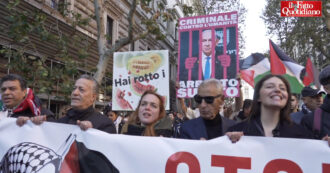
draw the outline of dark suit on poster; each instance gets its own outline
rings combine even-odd
[[[202,34],[202,39],[203,40],[199,41],[199,31],[192,31],[192,50],[189,50],[189,32],[181,32],[180,39],[180,69],[179,80],[184,81],[188,81],[188,70],[186,67],[187,63],[186,61],[189,56],[189,51],[191,51],[192,57],[197,58],[193,65],[191,69],[191,80],[204,80],[206,65],[207,57],[211,58],[210,63],[209,78],[213,77],[212,76],[213,69],[214,67],[214,77],[217,79],[222,79],[224,78],[222,62],[221,62],[218,57],[224,54],[223,37],[223,28],[219,28],[215,30],[215,38],[212,42],[212,34],[211,30],[204,30]],[[228,51],[229,50],[236,50],[236,30],[235,26],[230,28],[227,28],[227,30],[229,37],[227,38],[227,52],[230,57],[230,64],[227,68],[227,78],[236,78],[236,73],[237,69],[236,62],[236,51]],[[199,42],[201,42],[201,50],[203,51],[199,52]],[[199,71],[199,66],[201,66],[201,71]],[[201,78],[199,78],[199,73],[201,73]],[[214,55],[214,57],[211,56]]]

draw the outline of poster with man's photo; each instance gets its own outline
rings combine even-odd
[[[211,78],[215,78],[220,80],[224,88],[224,93],[226,97],[239,97],[239,82],[237,79],[237,75],[239,71],[239,63],[238,28],[238,16],[237,12],[230,12],[228,13],[222,13],[203,16],[180,18],[179,24],[178,68],[177,79],[180,84],[180,86],[177,91],[177,97],[184,98],[190,98],[197,94],[197,88],[202,81]]]

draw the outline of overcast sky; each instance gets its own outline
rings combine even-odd
[[[270,37],[266,34],[267,32],[266,27],[263,20],[259,17],[262,15],[263,8],[264,8],[266,4],[266,0],[241,0],[241,2],[246,8],[248,10],[246,18],[246,29],[244,32],[244,34],[246,38],[245,48],[246,48],[242,57],[246,57],[255,52],[263,53],[269,50],[269,41]],[[272,37],[271,40],[275,41]]]

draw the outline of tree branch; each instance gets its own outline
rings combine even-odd
[[[97,42],[99,55],[101,55],[105,47],[104,44],[105,43],[103,38],[101,36],[101,27],[100,14],[100,10],[98,2],[98,0],[94,0],[95,15],[96,19],[95,18],[97,25]]]
[[[319,44],[316,40],[315,36],[311,34],[310,37],[312,40],[313,44],[323,55],[324,57],[325,55],[326,59],[330,59],[330,56],[325,52],[327,51],[323,49],[322,45]]]
[[[105,56],[108,56],[114,52],[118,51],[120,48],[126,45],[131,42],[132,42],[133,38],[133,24],[134,14],[136,10],[136,5],[137,5],[136,1],[138,0],[133,0],[130,9],[129,13],[127,17],[128,23],[128,36],[121,39],[113,46],[105,52]]]

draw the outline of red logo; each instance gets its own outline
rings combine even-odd
[[[284,17],[321,17],[322,15],[322,1],[281,1],[281,16]]]

